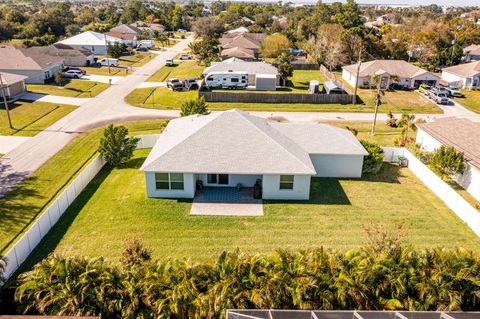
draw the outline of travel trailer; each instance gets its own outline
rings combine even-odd
[[[248,86],[248,77],[247,72],[212,72],[208,73],[205,79],[205,86],[209,89],[243,89]]]

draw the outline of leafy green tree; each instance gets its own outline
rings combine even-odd
[[[114,43],[113,45],[109,43],[108,46],[107,51],[109,56],[113,58],[119,58],[122,54],[127,48],[125,44],[123,43]]]
[[[190,43],[189,47],[192,53],[201,64],[208,65],[213,61],[219,60],[220,48],[218,39],[214,38],[204,38],[200,40]]]
[[[397,124],[398,127],[402,128],[400,135],[401,140],[404,141],[400,144],[405,145],[411,142],[409,138],[409,131],[415,132],[417,129],[415,121],[415,115],[413,114],[409,114],[403,113],[400,119]]]
[[[292,62],[293,58],[291,54],[287,53],[282,53],[277,57],[276,61],[278,72],[282,80],[284,86],[288,77],[294,76],[293,75],[293,67]]]
[[[362,140],[361,143],[368,153],[364,158],[362,173],[369,174],[374,174],[378,173],[381,168],[383,164],[384,152],[382,148],[378,144]]]
[[[280,54],[288,52],[288,51],[291,46],[289,39],[284,35],[279,33],[275,33],[270,35],[266,37],[264,42],[261,45],[261,56],[268,58],[277,58]]]
[[[184,102],[181,107],[181,116],[187,116],[191,115],[196,114],[206,115],[210,113],[208,109],[208,106],[206,102],[204,97],[202,95],[202,97]]]
[[[177,30],[185,25],[183,20],[184,16],[184,11],[182,7],[183,6],[178,5],[177,4],[173,10],[171,20],[172,26],[174,30]]]
[[[123,126],[118,126],[108,125],[104,130],[103,135],[100,141],[99,152],[106,163],[110,165],[115,167],[120,165],[130,160],[133,155],[133,152],[136,148],[139,139],[134,137],[129,137],[127,128]]]
[[[460,64],[461,60],[463,56],[463,50],[461,46],[457,44],[451,46],[443,49],[437,52],[430,63],[430,68],[432,69],[438,66],[450,66]]]
[[[54,79],[55,83],[59,86],[61,86],[63,82],[62,70],[60,69],[59,69],[55,72]]]
[[[192,31],[195,33],[196,37],[209,38],[207,37],[214,38],[218,38],[224,31],[224,27],[222,22],[216,17],[200,17],[195,20],[192,24]]]
[[[450,176],[463,173],[465,169],[464,156],[463,152],[457,152],[454,147],[447,147],[442,145],[442,146],[434,151],[431,158],[430,165],[434,170],[444,177]]]

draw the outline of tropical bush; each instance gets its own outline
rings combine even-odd
[[[464,158],[463,152],[457,152],[454,147],[447,147],[442,145],[442,146],[435,150],[432,155],[430,165],[433,170],[442,176],[450,176],[463,173],[465,169]]]
[[[433,249],[419,250],[403,245],[399,239],[406,228],[397,230],[400,235],[391,236],[372,227],[368,232],[376,234],[363,248],[342,252],[318,248],[299,251],[277,250],[267,255],[251,254],[239,251],[225,252],[215,259],[200,263],[193,263],[183,260],[146,261],[137,267],[121,267],[99,258],[92,259],[52,255],[38,264],[29,272],[20,275],[15,298],[27,313],[50,315],[99,315],[105,318],[225,318],[225,309],[234,308],[298,309],[427,310],[480,310],[480,259],[478,254],[460,249],[455,250]]]
[[[369,154],[366,156],[364,158],[362,173],[367,174],[376,174],[381,168],[383,164],[384,152],[382,148],[378,144],[362,140],[361,143],[366,150]]]
[[[104,130],[103,135],[100,141],[100,145],[98,150],[105,162],[110,165],[115,167],[120,165],[130,160],[133,155],[133,152],[136,148],[139,139],[134,137],[129,137],[127,128],[123,126],[118,126],[108,125]]]
[[[182,117],[191,115],[196,114],[206,115],[210,113],[208,109],[208,105],[205,101],[205,99],[202,95],[202,97],[190,100],[187,101],[182,104],[181,108],[181,112],[180,114]]]

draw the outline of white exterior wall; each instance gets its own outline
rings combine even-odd
[[[437,85],[439,80],[434,74],[430,73],[425,73],[423,74],[418,76],[411,79],[410,82],[410,87],[413,88],[415,83],[415,81],[435,81],[435,85]]]
[[[356,83],[356,78],[354,74],[352,74],[346,70],[344,69],[342,69],[342,77],[350,86],[355,87]],[[361,77],[358,82],[358,87],[363,86],[363,80]]]
[[[314,154],[310,154],[310,157],[313,164],[317,173],[315,176],[318,177],[351,178],[360,178],[362,175],[363,160],[364,156],[362,155],[336,155]]]
[[[83,55],[71,56],[66,56],[64,57],[65,61],[65,65],[70,66],[80,67],[83,66],[87,66],[87,64],[93,64],[94,62],[94,56],[93,54],[87,57]],[[89,63],[86,62],[89,61]]]
[[[474,197],[478,200],[480,200],[480,170],[467,163],[466,164],[464,173],[456,177],[455,179],[460,186],[461,186]],[[416,142],[417,143],[421,144],[422,149],[431,152],[440,147],[442,144],[420,128],[418,128]]]
[[[311,176],[307,175],[294,175],[294,181],[293,190],[280,190],[280,175],[263,175],[262,186],[263,190],[262,191],[263,199],[280,200],[308,200],[310,192],[310,184]]]
[[[45,74],[48,71],[50,75],[49,79],[50,78],[54,77],[56,71],[63,68],[63,59],[62,62],[53,65],[48,68],[41,70],[36,70],[14,69],[0,69],[1,72],[12,73],[12,74],[23,75],[29,77],[25,81],[25,83],[30,84],[44,84],[46,79]]]
[[[466,78],[461,77],[451,73],[444,71],[442,71],[442,73],[441,78],[445,81],[449,83],[451,83],[460,84],[462,88],[465,87],[466,82]]]
[[[195,181],[197,180],[201,180],[204,186],[235,187],[236,187],[238,183],[240,183],[245,187],[253,187],[257,179],[262,179],[262,175],[245,175],[229,174],[229,185],[209,184],[207,182],[207,174],[195,174]]]
[[[195,194],[195,183],[194,174],[190,173],[184,173],[184,190],[171,190],[159,189],[161,190],[156,189],[155,172],[145,172],[146,183],[147,195],[148,197],[169,198],[193,198]]]

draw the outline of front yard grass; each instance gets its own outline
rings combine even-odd
[[[87,133],[81,134],[44,164],[36,171],[13,190],[0,199],[0,254],[5,253],[10,246],[35,219],[62,190],[69,182],[90,160],[97,150],[99,141],[102,133],[102,127]],[[161,132],[163,126],[165,122],[160,120],[150,120],[123,124],[128,128],[131,135]]]
[[[122,68],[110,67],[110,74],[109,72],[109,68],[105,66],[92,66],[88,67],[81,67],[81,69],[86,71],[86,74],[98,75],[109,76],[122,76],[126,74],[124,68]]]
[[[198,95],[197,91],[189,91],[183,92],[177,91],[173,91],[164,87],[157,87],[152,93],[152,89],[148,88],[141,88],[133,90],[125,99],[126,102],[132,105],[140,107],[158,109],[164,109],[173,110],[180,109],[181,105],[186,101],[190,100],[195,99]]]
[[[76,109],[77,106],[56,104],[43,102],[28,102],[19,100],[11,103],[9,103],[10,114],[13,126],[12,130],[8,124],[6,111],[3,102],[0,106],[0,135],[33,136],[40,132],[71,112]]]
[[[108,84],[104,83],[82,80],[72,79],[74,80],[66,80],[62,86],[54,84],[27,84],[26,86],[28,91],[32,93],[38,93],[50,95],[55,95],[59,96],[70,97],[85,98],[94,97],[110,86]]]
[[[462,90],[462,93],[466,96],[463,98],[455,98],[455,100],[463,106],[471,111],[478,113],[480,113],[480,90],[474,90],[470,91],[466,90]]]
[[[171,67],[165,66],[161,68],[146,81],[149,82],[163,82],[170,78],[177,78],[181,79],[188,78],[197,78],[201,76],[203,71],[204,67],[199,65],[196,61],[183,61],[185,62],[180,62]]]
[[[137,54],[126,56],[121,56],[119,59],[119,65],[124,67],[129,66],[135,67],[139,67],[144,65],[156,56],[155,54],[151,53],[135,53]]]
[[[151,150],[139,150],[128,164],[121,168],[115,169],[104,168],[80,196],[46,237],[29,260],[30,266],[51,252],[67,255],[104,256],[117,262],[127,240],[136,237],[153,250],[153,257],[162,259],[170,257],[188,258],[194,261],[205,260],[225,250],[232,250],[238,247],[247,251],[265,253],[277,248],[287,248],[300,249],[322,245],[329,248],[348,249],[358,247],[367,240],[363,229],[364,225],[381,224],[393,229],[394,225],[403,222],[411,225],[407,241],[417,247],[442,247],[451,248],[459,246],[471,249],[480,249],[480,239],[406,168],[400,168],[393,164],[385,164],[379,175],[347,180],[313,178],[312,182],[311,201],[265,201],[263,217],[190,216],[191,201],[187,200],[154,199],[146,197],[144,175],[138,170]]]

